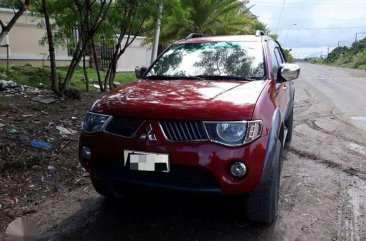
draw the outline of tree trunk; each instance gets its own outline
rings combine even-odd
[[[108,81],[109,83],[109,88],[111,91],[114,87],[113,85],[115,77],[117,67],[117,63],[118,59],[117,57],[117,62],[114,58],[111,62],[111,64],[112,64],[110,73]]]
[[[0,36],[0,43],[2,40],[8,33],[15,24],[20,17],[28,8],[30,4],[30,0],[25,0],[24,3],[21,3],[21,7],[19,9],[15,14],[8,24],[6,25],[0,20],[1,29]]]
[[[103,88],[103,84],[101,79],[99,67],[99,62],[98,62],[96,50],[95,45],[94,38],[91,39],[91,40],[93,56],[95,67],[97,73],[98,83],[100,87],[100,91],[103,92],[106,90]]]
[[[53,38],[52,30],[52,26],[50,22],[47,4],[46,0],[42,0],[42,9],[44,16],[46,27],[47,33],[47,37],[49,48],[50,61],[51,71],[51,87],[54,92],[57,96],[62,96],[59,87],[57,72],[56,65],[55,52]]]
[[[84,78],[86,87],[86,91],[89,92],[89,80],[87,72],[86,63],[86,57],[84,53],[83,60],[83,66]]]
[[[63,81],[60,85],[61,86],[60,91],[61,95],[63,95],[69,84],[77,66],[78,66],[85,51],[85,49],[80,40],[77,45],[71,62],[68,69],[66,76]]]

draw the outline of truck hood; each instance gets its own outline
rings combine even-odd
[[[173,119],[196,120],[247,120],[251,119],[257,100],[265,85],[266,81],[219,81],[197,80],[139,80],[119,87],[109,92],[94,103],[91,111],[111,115],[141,117],[151,119]]]

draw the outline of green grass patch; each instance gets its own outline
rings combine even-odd
[[[20,84],[40,88],[50,88],[51,84],[51,75],[50,68],[46,67],[38,67],[14,65],[9,67],[9,75],[7,76],[3,75],[0,79],[12,80]],[[85,80],[83,70],[80,66],[76,69],[69,86],[80,89],[85,89]],[[127,72],[123,73],[117,73],[116,76],[115,81],[121,83],[127,83],[132,81],[136,79],[136,78],[133,72]],[[97,84],[98,79],[97,77],[97,73],[94,69],[88,68],[87,71],[90,84]],[[58,78],[62,79],[66,76],[67,72],[67,67],[58,67],[57,70]],[[6,66],[0,64],[0,73],[6,73]],[[105,76],[105,72],[101,70],[101,77],[103,82]]]
[[[6,110],[8,110],[9,106],[7,103],[0,102],[0,113]]]

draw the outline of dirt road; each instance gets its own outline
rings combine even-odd
[[[156,199],[143,198],[135,200],[123,200],[118,203],[108,203],[96,193],[90,186],[66,193],[39,206],[38,212],[29,217],[38,224],[45,235],[45,239],[58,240],[216,240],[366,240],[366,75],[364,71],[306,64],[301,64],[302,69],[301,78],[296,81],[295,124],[293,141],[283,153],[285,160],[281,183],[279,216],[274,226],[262,227],[247,222],[234,214],[236,207],[221,199],[200,199],[163,197]]]

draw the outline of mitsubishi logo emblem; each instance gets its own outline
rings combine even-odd
[[[155,141],[157,140],[152,128],[151,124],[148,124],[146,127],[146,133],[141,134],[140,139],[140,140],[147,141]]]

